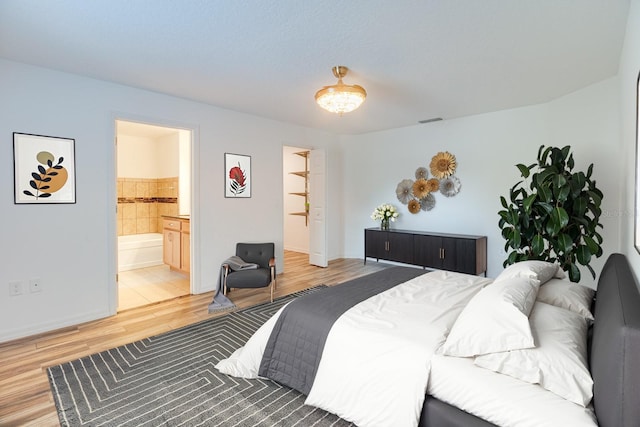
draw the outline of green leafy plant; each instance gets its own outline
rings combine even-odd
[[[587,267],[595,279],[595,272],[589,264],[593,256],[598,257],[602,255],[602,237],[596,229],[603,227],[599,221],[603,194],[596,186],[596,181],[592,180],[593,164],[588,167],[587,172],[574,172],[574,161],[570,146],[561,148],[542,146],[538,150],[537,163],[528,166],[521,164],[516,165],[523,179],[512,187],[509,194],[510,204],[504,197],[500,198],[503,210],[499,211],[499,226],[506,241],[504,250],[510,253],[502,266],[525,260],[542,260],[558,263],[568,274],[571,281],[577,283],[580,279],[580,270],[577,264]]]

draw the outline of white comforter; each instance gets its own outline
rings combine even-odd
[[[428,383],[431,357],[444,341],[448,332],[466,303],[492,279],[436,270],[425,274],[368,299],[350,309],[336,321],[328,336],[314,383],[305,403],[325,409],[361,426],[417,426]],[[265,346],[279,312],[257,331],[248,342],[228,359],[219,362],[216,366],[222,373],[249,378],[256,378]]]

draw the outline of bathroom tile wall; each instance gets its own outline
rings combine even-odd
[[[118,235],[125,235],[162,232],[162,215],[178,215],[178,176],[168,178],[149,179],[135,178],[117,178],[117,195],[118,199],[117,230]]]

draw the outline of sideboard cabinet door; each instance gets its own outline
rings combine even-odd
[[[387,237],[387,254],[386,259],[393,261],[411,264],[414,264],[414,235],[403,233],[398,233],[390,231],[386,233]]]
[[[385,231],[374,229],[365,229],[365,262],[367,257],[411,264],[414,262],[414,240],[412,234],[394,232],[392,231]]]
[[[414,235],[414,241],[415,263],[424,267],[434,269],[442,269],[452,271],[457,271],[457,261],[456,252],[458,239],[454,238],[437,236],[423,235]]]
[[[369,229],[365,229],[365,263],[367,257],[379,259],[385,259],[386,255],[386,232],[382,232],[378,230]]]
[[[420,235],[414,235],[414,246],[415,262],[416,264],[427,268],[436,269],[440,269],[442,265],[441,254],[441,242],[442,238],[438,236]]]
[[[486,236],[478,239],[456,239],[455,260],[456,267],[454,271],[470,274],[480,274],[486,271],[487,256],[486,251]]]

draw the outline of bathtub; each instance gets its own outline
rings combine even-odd
[[[163,235],[160,233],[147,233],[143,234],[139,234],[118,236],[118,271],[124,271],[153,266],[159,265],[163,264]]]

